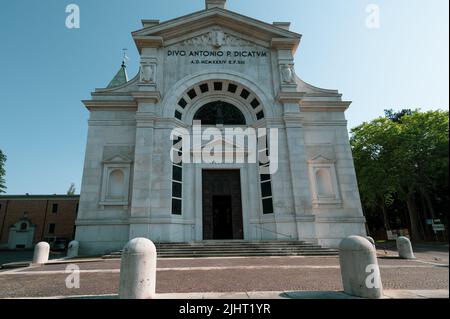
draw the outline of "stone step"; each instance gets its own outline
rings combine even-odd
[[[275,247],[271,248],[267,247],[251,248],[246,247],[232,248],[225,248],[213,247],[197,249],[181,249],[177,248],[159,249],[158,252],[184,252],[197,251],[201,252],[216,251],[234,251],[238,252],[243,251],[300,251],[317,250],[321,250],[321,247],[314,246],[314,247],[291,248],[279,247]]]
[[[156,244],[158,255],[161,258],[170,258],[215,257],[234,257],[257,256],[324,256],[337,255],[339,251],[332,249],[327,249],[315,244],[309,243],[302,241],[254,241],[231,240],[227,241],[212,241],[181,243],[160,243]],[[117,251],[104,256],[105,259],[121,257],[121,251]]]
[[[177,247],[157,248],[157,252],[186,252],[197,251],[201,252],[216,251],[235,251],[239,252],[244,251],[302,251],[317,250],[321,250],[325,251],[325,249],[320,246],[315,245],[313,246],[289,247],[266,247],[262,246],[256,247],[225,247],[219,246],[221,247],[199,247],[195,248],[189,247]],[[117,252],[113,252],[109,254],[113,255],[121,255],[121,251]]]
[[[162,259],[167,258],[218,258],[241,257],[265,257],[263,256],[272,257],[278,257],[301,256],[337,256],[333,253],[315,252],[298,252],[296,253],[286,253],[282,254],[266,253],[253,253],[239,254],[235,253],[223,254],[204,254],[200,253],[196,254],[168,254],[158,255],[158,258]],[[115,257],[110,257],[113,259],[119,259],[121,258]]]
[[[313,247],[321,248],[321,246],[317,245],[242,245],[238,246],[226,245],[219,245],[217,246],[161,246],[156,246],[158,250],[159,249],[200,249],[221,248],[225,248],[223,249],[230,248],[234,249],[245,248],[253,249],[264,248],[277,248],[296,249],[300,249],[304,248]]]
[[[156,245],[157,250],[158,249],[177,248],[199,249],[201,248],[220,247],[231,247],[235,248],[244,247],[252,248],[263,247],[280,247],[293,248],[300,247],[298,248],[305,247],[309,247],[314,246],[321,247],[318,245],[309,245],[305,244],[291,245],[271,245],[267,244],[267,245],[263,244],[255,245],[245,245],[241,244],[243,245],[208,245],[202,246],[180,245]]]
[[[297,243],[309,244],[308,242],[296,240],[269,240],[271,241],[257,240],[248,241],[244,240],[207,240],[203,241],[183,242],[166,243],[162,242],[160,243],[156,243],[156,245],[198,245],[202,246],[206,245],[229,244],[285,244],[283,243],[291,244],[299,244]]]
[[[331,253],[335,254],[338,251],[331,250],[327,250],[311,249],[313,250],[291,251],[275,251],[271,250],[261,251],[254,251],[250,250],[242,251],[230,251],[232,250],[226,251],[219,250],[203,251],[179,252],[166,252],[166,251],[157,253],[160,255],[175,255],[179,254],[188,255],[198,255],[202,254],[217,255],[231,255],[235,254],[237,255],[260,254],[278,254],[280,255],[306,253]]]
[[[200,243],[196,242],[188,243],[157,243],[154,245],[159,246],[190,246],[194,247],[201,246],[201,247],[206,246],[219,246],[223,245],[230,246],[239,246],[246,245],[250,246],[259,245],[310,245],[313,243],[309,243],[305,242],[296,241],[294,242],[214,242]]]
[[[284,242],[275,242],[271,241],[273,242],[209,242],[201,243],[197,242],[187,243],[156,243],[155,245],[160,247],[167,246],[189,246],[196,247],[201,246],[199,247],[208,246],[219,246],[223,245],[228,246],[237,246],[246,245],[250,246],[259,245],[311,245],[311,243],[304,242],[298,241]]]
[[[258,252],[254,252],[238,253],[234,252],[226,253],[222,252],[214,253],[202,253],[198,252],[188,253],[167,254],[163,253],[157,255],[160,258],[186,258],[219,257],[272,257],[295,256],[335,256],[339,253],[336,251],[310,251],[306,252],[290,252],[280,253]],[[119,259],[121,255],[106,255],[102,257],[105,259]]]

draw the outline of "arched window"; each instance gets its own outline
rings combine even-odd
[[[20,226],[20,230],[24,231],[28,229],[27,228],[28,224],[26,222],[22,222]]]
[[[111,199],[123,199],[124,195],[124,174],[122,170],[118,169],[111,171],[109,178],[108,185],[108,193],[107,197]]]
[[[216,125],[220,124],[225,125],[246,125],[246,121],[244,116],[240,110],[232,104],[225,102],[220,101],[216,101],[207,104],[200,108],[196,113],[193,120],[197,120],[201,121],[202,125]]]
[[[321,197],[331,197],[335,195],[333,190],[332,181],[330,173],[328,169],[327,169],[322,168],[317,170],[316,175],[317,191],[317,195]]]

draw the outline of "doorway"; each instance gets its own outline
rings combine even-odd
[[[203,170],[202,175],[203,189],[202,193],[203,201],[203,240],[222,240],[243,239],[243,221],[242,212],[241,191],[240,170]]]

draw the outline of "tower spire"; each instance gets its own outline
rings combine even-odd
[[[123,48],[122,50],[123,52],[122,63],[122,67],[125,68],[126,68],[126,63],[127,63],[129,59],[127,55],[127,50],[128,50],[127,48]]]
[[[111,88],[119,86],[124,84],[128,82],[128,75],[126,69],[126,63],[127,63],[129,59],[126,54],[127,49],[125,48],[121,50],[123,51],[122,61],[121,67],[120,69],[108,85],[107,88]]]

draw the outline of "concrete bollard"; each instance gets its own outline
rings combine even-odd
[[[365,298],[381,298],[383,295],[383,291],[379,268],[376,255],[376,251],[373,246],[366,238],[359,236],[350,236],[344,239],[343,239],[339,246],[339,254],[342,282],[343,282],[344,292],[353,296]]]
[[[48,262],[50,249],[50,245],[46,242],[40,242],[35,246],[34,253],[32,263],[35,264],[43,264]]]
[[[156,292],[156,272],[157,254],[155,245],[149,239],[143,238],[136,238],[128,242],[128,243],[124,248],[122,253],[120,274],[119,299],[154,299]]]
[[[400,258],[405,259],[415,259],[415,257],[410,240],[407,237],[401,236],[397,238],[396,242],[399,255]]]
[[[375,242],[373,238],[369,236],[366,237],[369,242],[374,246],[374,247],[376,251],[376,246]]]
[[[69,258],[73,258],[78,256],[79,244],[79,242],[74,240],[75,241],[71,241],[68,246],[67,255],[66,257]]]

